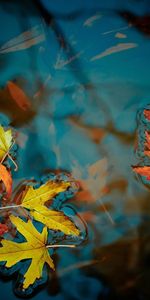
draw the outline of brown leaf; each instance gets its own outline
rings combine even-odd
[[[11,96],[16,103],[19,107],[20,108],[25,111],[29,110],[31,108],[31,104],[28,98],[22,89],[16,84],[11,81],[8,81],[7,86],[8,89]]]
[[[0,223],[0,236],[7,232],[8,232],[8,228],[7,225]]]

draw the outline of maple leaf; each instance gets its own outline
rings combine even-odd
[[[142,176],[145,176],[147,180],[150,180],[150,166],[141,166],[137,167],[139,166],[135,166],[131,168],[133,169],[133,171]]]
[[[6,261],[5,267],[9,268],[13,266],[17,263],[25,259],[31,259],[31,263],[28,269],[24,275],[23,288],[26,289],[31,285],[38,279],[42,277],[42,270],[46,262],[50,268],[54,270],[54,264],[52,259],[49,254],[48,249],[50,247],[46,246],[48,233],[46,226],[40,234],[29,219],[27,223],[18,217],[12,216],[11,214],[10,218],[11,222],[16,226],[18,230],[25,238],[27,242],[19,243],[4,239],[1,242],[2,246],[0,249],[0,262]]]
[[[45,206],[44,205],[47,201],[51,200],[57,195],[61,192],[67,191],[65,190],[72,185],[71,184],[70,182],[60,181],[59,182],[53,181],[50,180],[38,188],[36,188],[36,189],[31,186],[27,186],[24,191],[22,195],[21,202],[22,203],[17,206],[20,206],[30,210],[30,215],[36,220],[42,223],[48,227],[50,229],[55,230],[59,230],[65,234],[68,235],[79,235],[79,231],[74,224],[63,212],[49,209]]]
[[[11,198],[10,197],[12,193],[12,179],[11,174],[4,165],[0,164],[0,181],[1,179],[3,183],[4,183],[6,191],[6,194],[7,198]]]
[[[12,146],[13,136],[12,138],[12,133],[11,129],[9,129],[5,131],[3,127],[1,125],[0,127],[0,160],[2,161],[8,153],[10,148]]]
[[[150,156],[150,133],[147,131],[145,131],[145,135],[146,141],[144,145],[145,145],[146,149],[144,152],[145,155]]]

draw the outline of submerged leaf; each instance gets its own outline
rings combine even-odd
[[[74,161],[74,164],[72,168],[72,174],[74,178],[78,181],[80,185],[81,191],[79,191],[76,197],[77,200],[82,201],[91,202],[96,201],[101,198],[101,197],[104,193],[103,191],[106,185],[107,171],[108,166],[106,157],[102,159],[98,160],[94,163],[88,166],[87,168],[86,175],[86,179],[83,172],[83,171],[79,165],[78,162]]]
[[[25,111],[29,109],[30,109],[31,105],[31,104],[28,98],[22,89],[16,84],[11,81],[8,81],[7,86],[8,89],[11,96],[16,103],[21,109]]]
[[[17,263],[25,259],[31,259],[31,263],[28,269],[24,275],[23,288],[26,289],[31,285],[38,279],[42,277],[42,273],[45,263],[47,263],[51,269],[54,269],[53,261],[49,254],[48,249],[46,245],[48,232],[46,227],[44,227],[42,233],[39,233],[30,220],[27,223],[18,217],[12,216],[10,218],[12,223],[16,226],[18,230],[25,238],[27,242],[19,243],[3,239],[1,242],[2,246],[0,249],[0,262],[6,261],[5,267],[9,268],[13,266]]]
[[[107,49],[103,52],[102,52],[99,54],[91,58],[90,61],[94,61],[102,58],[106,56],[110,55],[114,53],[116,53],[130,49],[137,47],[138,47],[138,44],[134,43],[120,43]]]
[[[38,25],[31,28],[30,30],[22,32],[21,34],[16,37],[13,38],[4,44],[0,49],[0,54],[1,54],[18,51],[27,49],[31,47],[44,41],[45,40],[45,36],[42,25]]]

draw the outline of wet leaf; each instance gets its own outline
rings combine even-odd
[[[25,111],[29,110],[31,108],[31,104],[28,98],[22,89],[16,84],[11,81],[8,81],[7,86],[8,89],[11,96],[15,102],[19,107],[20,108]]]
[[[150,121],[150,110],[149,109],[145,109],[144,111],[144,115],[147,120]]]
[[[145,143],[146,150],[144,152],[145,155],[150,156],[150,134],[147,130],[145,133],[146,142]]]
[[[137,167],[139,166],[135,166],[131,168],[133,168],[133,171],[142,176],[145,176],[147,180],[150,180],[150,166],[141,166]]]
[[[71,220],[62,212],[48,209],[44,204],[48,201],[52,200],[55,196],[62,192],[66,191],[69,186],[70,188],[70,182],[59,181],[59,182],[52,181],[48,181],[37,189],[35,189],[31,186],[27,186],[24,191],[22,195],[21,202],[20,206],[30,210],[30,215],[36,220],[43,223],[45,225],[50,229],[55,230],[59,230],[65,234],[68,235],[79,235],[79,231]]]
[[[31,263],[28,269],[24,275],[23,288],[26,289],[31,285],[38,279],[42,277],[42,273],[45,263],[47,263],[51,269],[54,269],[53,261],[49,254],[47,244],[46,246],[48,233],[46,227],[44,227],[42,233],[39,233],[30,220],[27,223],[18,217],[12,216],[10,218],[12,222],[17,228],[20,233],[25,237],[26,241],[27,242],[19,243],[12,241],[3,239],[1,242],[2,246],[0,249],[0,261],[6,261],[5,267],[9,268],[13,266],[17,263],[23,260],[27,259],[31,259]]]
[[[4,165],[0,164],[0,181],[1,179],[4,184],[6,190],[6,194],[7,198],[11,198],[10,197],[12,193],[12,177],[10,171],[8,171],[6,167]]]
[[[12,133],[11,129],[5,130],[4,129],[1,125],[0,128],[0,160],[2,161],[9,151],[11,146],[12,146],[13,136],[12,138]]]
[[[8,232],[8,228],[6,224],[4,224],[0,223],[0,235],[1,237],[4,233]]]
[[[146,156],[150,157],[150,133],[148,123],[149,125],[150,117],[150,110],[148,109],[144,109],[139,115],[139,123],[138,138],[137,147],[136,151],[140,159],[140,163],[142,163],[142,165],[134,166],[132,167],[134,172],[135,172],[141,176],[146,177],[144,178],[148,181],[147,184],[149,184],[150,178],[150,167],[146,160],[148,159]],[[143,115],[148,122],[146,123],[145,124],[145,120],[143,120]],[[146,183],[145,181],[144,184]]]

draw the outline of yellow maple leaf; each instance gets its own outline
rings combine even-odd
[[[35,189],[31,186],[27,186],[24,192],[23,193],[20,206],[30,210],[30,215],[32,215],[35,220],[39,221],[45,225],[50,229],[55,230],[59,230],[67,235],[74,235],[78,236],[79,235],[79,231],[71,220],[62,212],[54,210],[51,210],[44,206],[45,203],[50,200],[61,192],[63,192],[67,190],[67,188],[71,186],[71,182],[59,181],[49,181],[36,189]]]
[[[18,217],[10,216],[11,222],[16,226],[18,230],[25,238],[27,242],[19,243],[3,239],[1,242],[2,246],[0,249],[0,261],[6,261],[5,267],[9,268],[13,266],[17,263],[25,259],[31,259],[31,263],[28,269],[24,275],[23,288],[26,289],[36,281],[34,280],[41,278],[43,269],[45,263],[47,263],[51,269],[54,269],[53,261],[49,254],[48,250],[48,246],[46,245],[48,232],[46,227],[44,227],[42,233],[39,233],[30,220],[27,223]]]
[[[0,160],[2,160],[9,151],[10,148],[12,144],[13,136],[12,138],[12,133],[11,129],[9,129],[5,131],[3,127],[1,125],[0,127]]]

